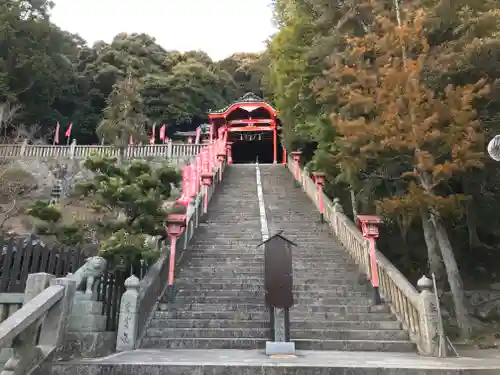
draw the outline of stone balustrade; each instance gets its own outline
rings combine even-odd
[[[171,140],[164,144],[146,145],[130,145],[123,148],[105,145],[77,145],[75,140],[69,145],[29,145],[26,141],[21,144],[0,144],[0,158],[10,159],[85,159],[94,154],[124,159],[147,158],[159,158],[171,160],[175,164],[183,164],[186,158],[188,159],[197,155],[203,146],[202,144],[191,144],[173,143]]]
[[[0,293],[0,323],[6,320],[10,316],[12,315],[21,308],[24,302],[24,293]],[[3,367],[7,361],[13,354],[11,344],[5,344],[0,350],[0,368],[4,368]]]
[[[25,292],[22,297],[24,305],[0,323],[0,349],[11,348],[12,353],[0,374],[5,375],[29,374],[50,355],[61,346],[64,341],[69,321],[69,315],[71,311],[76,289],[76,282],[68,278],[56,278],[52,275],[44,273],[36,273],[28,276]],[[5,296],[3,305],[18,305],[20,295],[16,295],[17,300],[7,301]]]
[[[433,291],[433,284],[431,280],[424,276],[418,281],[418,286],[421,290],[420,294],[404,276],[380,251],[376,250],[376,255],[379,279],[379,286],[380,292],[385,301],[410,335],[411,340],[416,343],[420,354],[428,356],[434,356],[443,355],[439,351],[439,345],[438,334],[443,328],[437,312],[436,297]],[[323,193],[323,216],[347,251],[358,265],[365,276],[370,279],[370,260],[368,240],[364,239],[360,231],[344,213],[338,199],[332,200]],[[319,210],[320,206],[317,186],[306,171],[301,170],[297,162],[290,159],[287,164],[288,168],[298,180],[300,185]]]

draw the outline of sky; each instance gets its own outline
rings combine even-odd
[[[220,60],[236,52],[259,52],[265,50],[265,40],[276,31],[272,22],[272,13],[269,0],[55,0],[55,7],[52,12],[52,21],[63,29],[78,34],[91,44],[99,40],[110,42],[115,35],[121,32],[134,33],[132,32],[145,33],[155,37],[157,42],[168,50],[177,50],[182,52],[190,50],[203,50],[215,60]]]

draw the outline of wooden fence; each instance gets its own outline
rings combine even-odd
[[[36,242],[30,237],[20,239],[0,237],[0,293],[23,293],[26,285],[28,274],[42,272],[53,274],[57,277],[61,277],[65,276],[69,273],[74,273],[85,261],[86,257],[81,247],[75,247],[67,248],[60,246],[49,247]]]
[[[2,251],[0,257],[0,293],[9,293],[15,300],[15,294],[23,294],[26,284],[28,274],[32,273],[45,272],[60,277],[64,277],[69,273],[73,273],[85,263],[88,256],[82,247],[46,246],[34,241],[30,238],[17,239],[0,237],[0,247]],[[102,314],[107,317],[106,328],[110,331],[115,331],[118,323],[119,305],[121,297],[125,291],[124,282],[132,273],[141,278],[146,273],[149,265],[146,261],[132,266],[127,265],[121,269],[116,269],[111,264],[103,274],[97,292],[98,301],[103,302],[103,309]],[[0,311],[0,321],[3,313],[5,319],[10,313]],[[18,303],[13,302],[11,307],[15,309],[19,308]]]
[[[173,160],[196,156],[200,151],[204,144],[186,144],[169,142],[165,144],[151,145],[132,145],[122,148],[114,146],[78,145],[74,142],[70,145],[65,146],[53,145],[30,145],[26,143],[20,144],[0,144],[0,158],[14,159],[17,158],[34,159],[39,158],[50,158],[59,159],[63,158],[74,159],[85,159],[91,155],[96,154],[102,156],[121,157],[125,159],[144,158],[156,158],[173,159]]]

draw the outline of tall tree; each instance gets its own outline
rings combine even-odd
[[[128,78],[122,80],[116,84],[112,93],[108,99],[108,104],[104,111],[104,117],[97,129],[97,133],[103,143],[108,143],[123,146],[127,145],[131,136],[132,136],[135,142],[144,141],[146,138],[146,126],[148,122],[148,118],[143,114],[143,104],[142,99],[138,91],[138,82],[132,78],[131,73]]]
[[[339,155],[339,160],[356,160],[360,169],[374,174],[385,175],[388,181],[387,168],[396,160],[400,168],[399,174],[400,182],[398,194],[380,201],[380,206],[386,214],[402,213],[409,219],[420,218],[421,211],[430,217],[445,266],[453,298],[456,316],[463,336],[469,337],[471,329],[466,306],[462,281],[452,247],[442,217],[462,208],[463,195],[450,193],[447,186],[453,178],[473,169],[482,167],[484,145],[477,114],[473,107],[473,101],[487,94],[489,89],[484,79],[473,84],[461,86],[448,85],[443,92],[437,93],[425,83],[425,67],[437,58],[430,53],[423,26],[424,12],[419,10],[399,28],[392,20],[380,16],[372,33],[350,39],[351,50],[344,65],[338,64],[331,71],[331,80],[339,85],[338,93],[341,106],[340,112],[332,117],[333,123],[340,135],[344,153]]]

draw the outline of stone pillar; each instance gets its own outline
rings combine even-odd
[[[59,285],[64,287],[64,295],[56,307],[52,308],[47,314],[43,321],[42,329],[40,333],[39,341],[39,345],[46,346],[60,347],[64,342],[69,326],[69,317],[73,306],[76,289],[76,282],[69,278],[59,278],[51,280],[51,285]]]
[[[69,320],[69,330],[65,346],[64,356],[75,358],[90,358],[104,356],[113,352],[116,341],[116,333],[106,330],[107,317],[103,313],[103,302],[98,301],[95,291],[88,293],[84,291],[77,291],[74,299],[73,306]]]
[[[169,139],[167,142],[167,159],[171,159],[172,157],[172,140]]]
[[[333,225],[334,229],[334,231],[337,235],[338,231],[338,223],[339,217],[335,214],[338,213],[344,213],[344,209],[340,203],[340,199],[339,198],[335,198],[334,197],[333,202],[332,210],[334,213],[333,217],[330,220]]]
[[[132,275],[125,282],[126,291],[121,297],[119,317],[118,332],[116,346],[116,351],[119,352],[123,351],[134,350],[137,338],[137,329],[139,309],[139,291],[140,281],[136,276]]]
[[[440,321],[436,304],[436,297],[433,290],[433,281],[424,275],[418,280],[417,285],[420,290],[419,302],[418,306],[419,314],[419,320],[420,334],[418,348],[420,355],[439,357],[439,327]]]
[[[26,149],[28,145],[28,141],[25,139],[22,144],[21,147],[20,153],[20,157],[24,157],[25,155]]]
[[[74,159],[75,155],[76,141],[76,139],[73,139],[70,146],[70,159]]]

